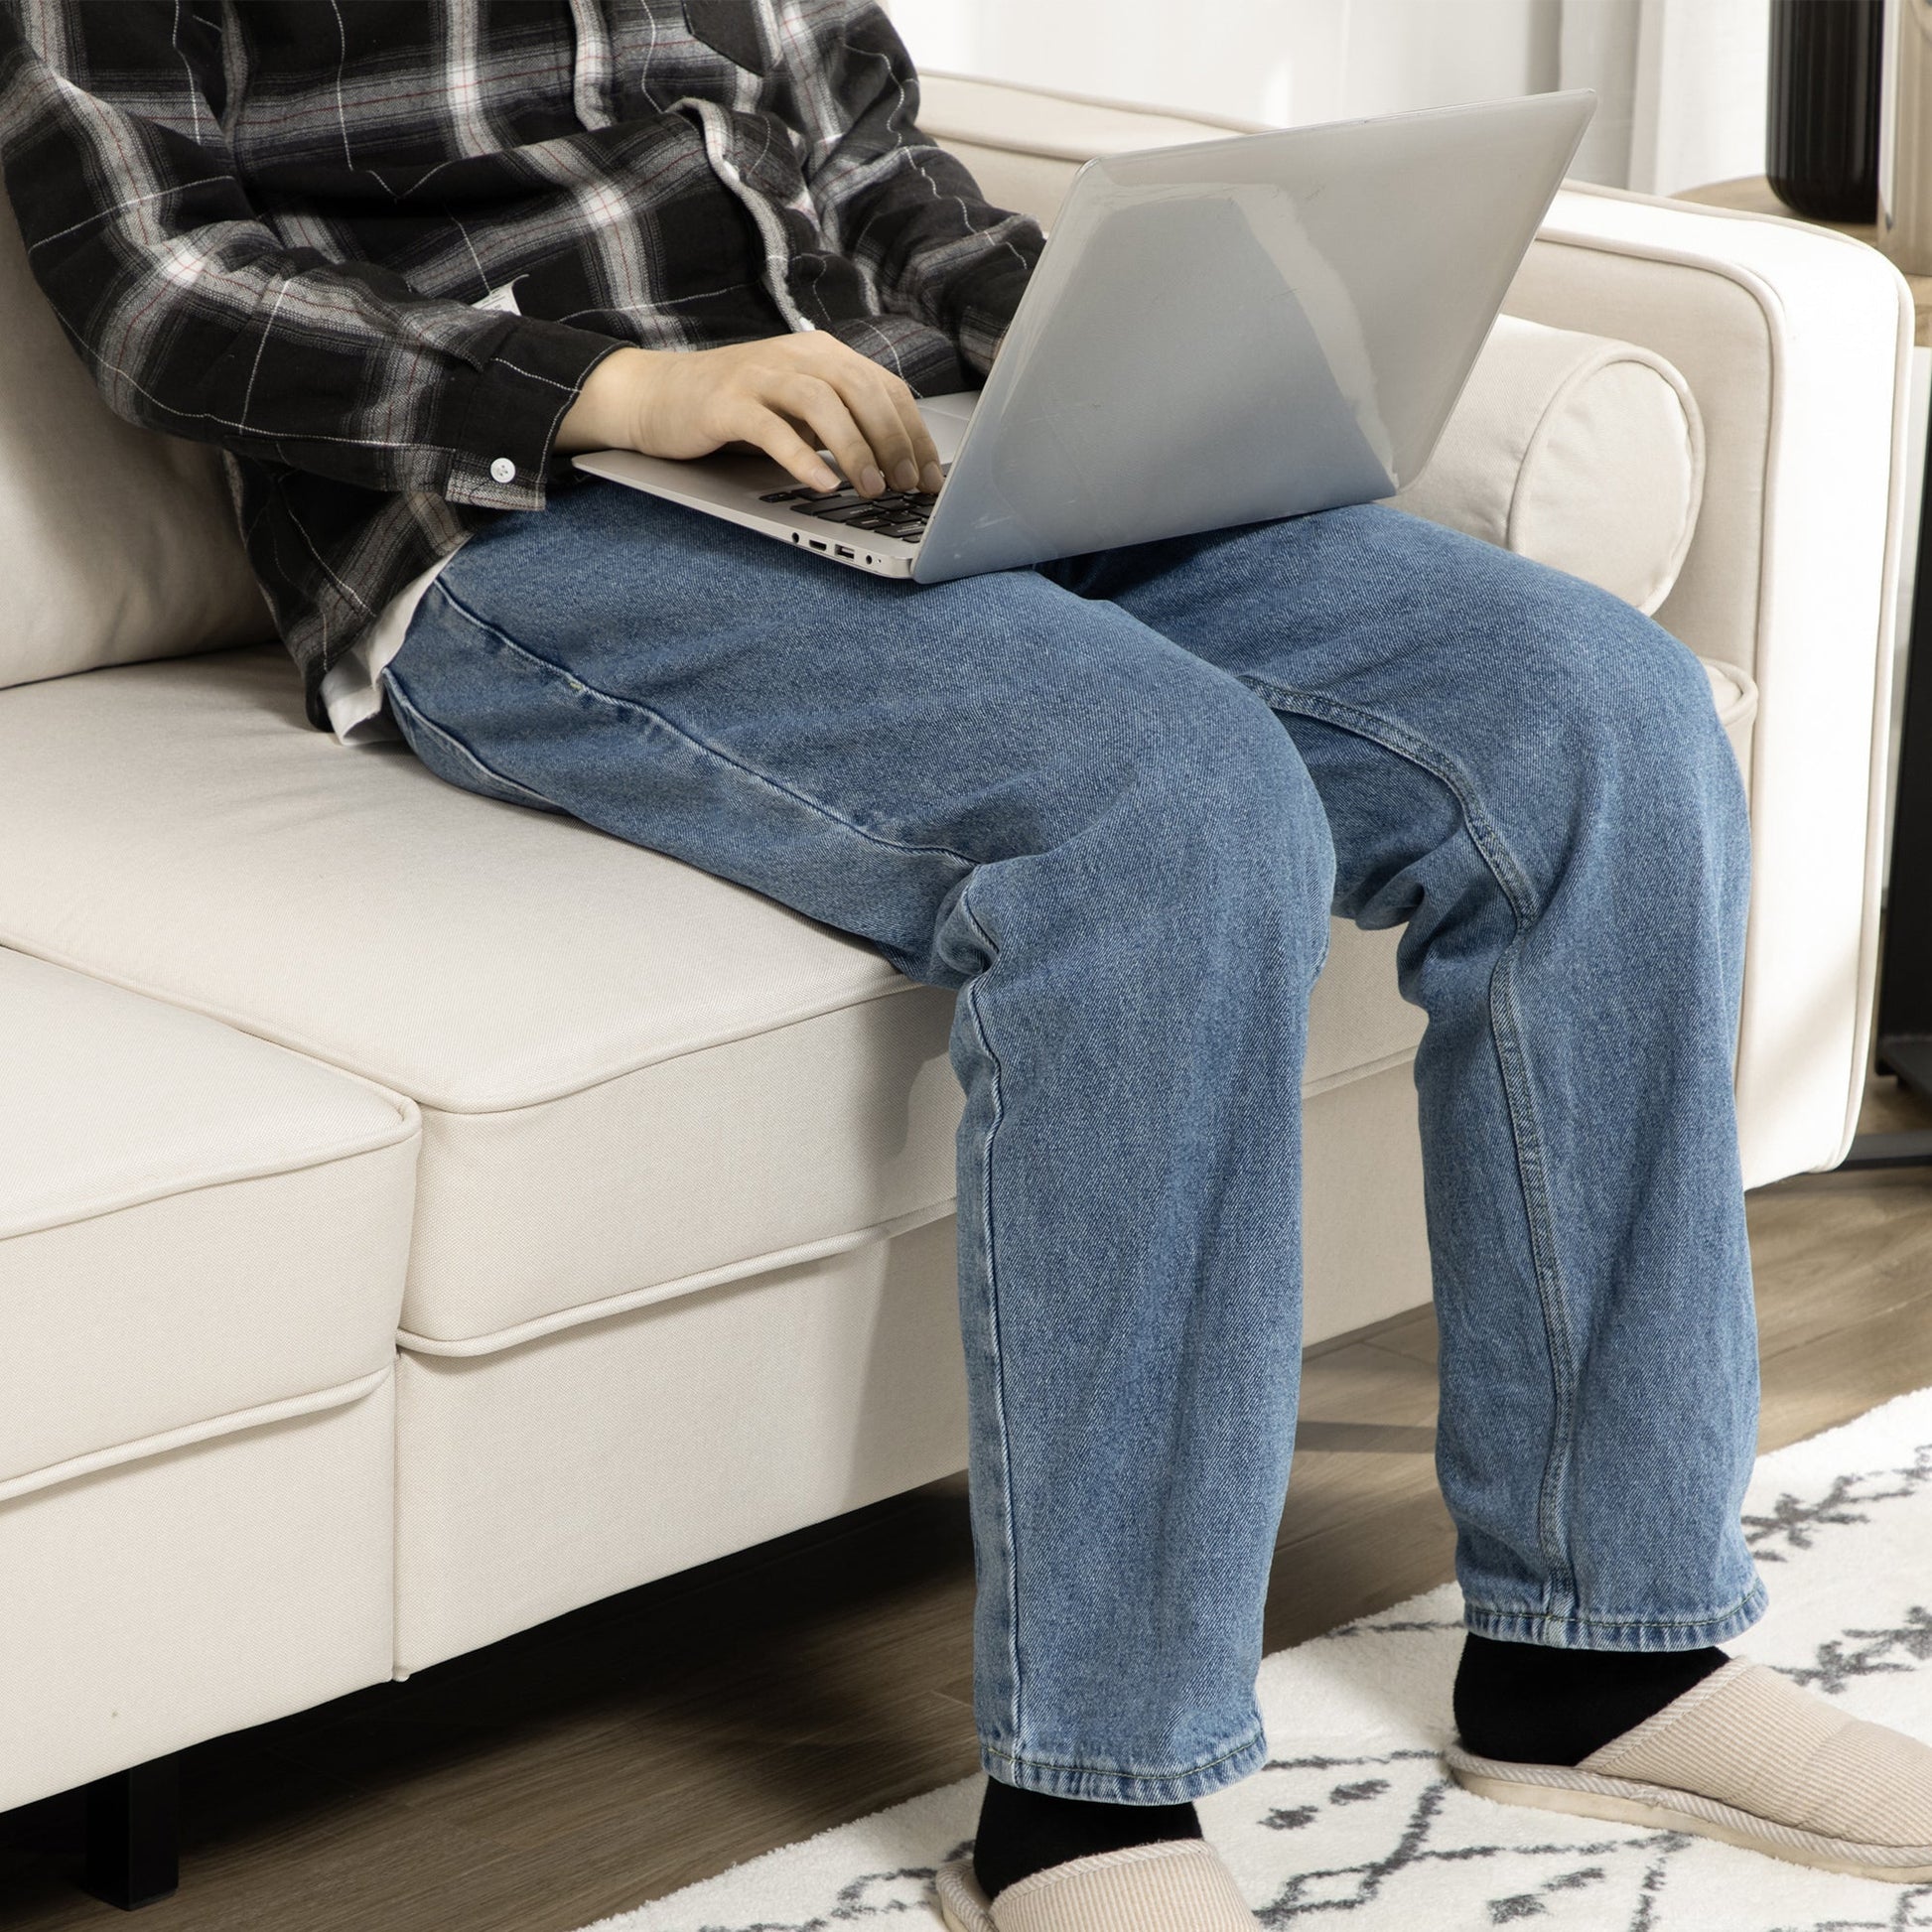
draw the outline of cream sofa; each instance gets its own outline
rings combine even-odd
[[[964,1407],[954,1318],[949,996],[899,979],[870,947],[754,895],[562,819],[449,789],[396,747],[350,754],[301,723],[296,682],[238,558],[215,458],[109,418],[38,297],[10,234],[0,261],[0,1809],[124,1772],[199,1740],[428,1666],[594,1599],[958,1469]],[[1749,780],[1758,869],[1737,1078],[1750,1182],[1835,1164],[1850,1138],[1868,1030],[1882,736],[1910,309],[1897,276],[1870,250],[1796,225],[1581,189],[1561,195],[1433,467],[1404,504],[1593,577],[1648,608],[1704,657]],[[1308,1082],[1308,1335],[1313,1341],[1428,1299],[1411,1072],[1420,1017],[1395,997],[1391,936],[1340,928],[1317,996]],[[934,75],[924,117],[1003,201],[1048,216],[1082,156],[1216,133],[1216,126]]]

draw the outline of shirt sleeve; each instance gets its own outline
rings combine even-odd
[[[542,506],[555,431],[593,365],[621,344],[585,330],[418,295],[401,275],[371,263],[331,261],[312,248],[287,246],[256,214],[238,179],[215,109],[222,87],[219,37],[185,6],[119,0],[43,0],[43,5],[0,7],[0,164],[33,274],[111,408],[130,422],[378,491],[431,491],[457,503],[504,509]]]
[[[829,240],[873,277],[886,307],[915,316],[948,334],[971,368],[986,373],[1043,245],[1042,231],[1032,218],[988,204],[964,164],[928,139],[916,124],[918,84],[910,57],[881,9],[870,0],[852,0],[837,33],[815,36],[823,69],[796,79],[797,118],[812,136],[805,163],[808,188]]]

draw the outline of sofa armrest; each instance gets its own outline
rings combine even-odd
[[[1504,304],[1505,313],[1653,349],[1687,378],[1705,427],[1706,465],[1698,529],[1658,621],[1705,658],[1736,667],[1759,691],[1747,776],[1753,822],[1755,873],[1737,1066],[1740,1135],[1747,1185],[1837,1164],[1851,1143],[1863,1089],[1873,1007],[1893,608],[1904,504],[1904,439],[1914,319],[1908,286],[1884,258],[1863,244],[1805,224],[1572,184],[1560,193]],[[992,199],[1049,221],[1079,163],[1088,156],[1217,137],[1243,125],[930,73],[921,124],[969,163]]]

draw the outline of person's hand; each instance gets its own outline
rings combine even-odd
[[[871,497],[890,487],[937,492],[943,480],[936,448],[905,382],[827,334],[813,331],[707,350],[650,350],[626,346],[607,356],[594,368],[559,428],[555,447],[560,454],[617,447],[676,460],[702,457],[733,443],[748,443],[768,454],[801,483],[825,490],[840,484],[818,452],[828,449],[856,489]]]

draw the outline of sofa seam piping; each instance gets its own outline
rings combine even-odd
[[[863,1250],[934,1223],[956,1209],[956,1198],[949,1196],[864,1226],[762,1253],[539,1315],[474,1336],[438,1338],[398,1327],[395,1340],[402,1352],[442,1360],[483,1360],[561,1333],[791,1268]]]
[[[253,1405],[69,1457],[0,1480],[0,1508],[66,1484],[213,1441],[223,1440],[255,1428],[343,1410],[376,1391],[394,1372],[394,1355],[380,1367],[345,1383]]]
[[[301,1175],[367,1156],[390,1152],[422,1137],[421,1116],[402,1122],[402,1131],[380,1141],[345,1147],[300,1163],[263,1166],[218,1173],[183,1184],[162,1186],[84,1209],[19,1225],[0,1227],[0,1244],[74,1227],[146,1206],[222,1187]]]

